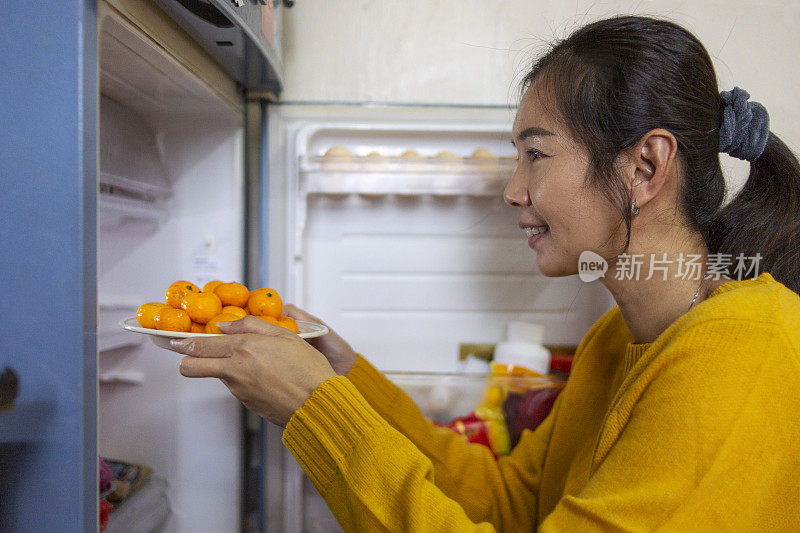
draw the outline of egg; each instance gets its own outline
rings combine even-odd
[[[480,148],[475,150],[471,156],[471,158],[476,159],[494,159],[495,157],[491,152],[484,148]]]
[[[340,146],[333,146],[324,154],[324,158],[348,158],[352,156],[349,150],[344,147]]]

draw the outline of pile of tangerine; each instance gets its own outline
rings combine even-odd
[[[181,280],[170,284],[165,293],[165,303],[153,302],[142,304],[137,310],[137,321],[144,328],[168,331],[216,334],[223,333],[216,324],[221,321],[234,321],[252,315],[265,321],[285,328],[297,333],[299,328],[292,318],[281,315],[283,307],[281,298],[274,289],[262,288],[249,291],[245,285],[235,282],[210,281],[204,285],[202,290],[196,285],[190,282]]]

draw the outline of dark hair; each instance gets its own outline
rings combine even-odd
[[[730,278],[740,277],[742,272],[734,273],[737,256],[752,257],[760,253],[759,272],[766,272],[795,292],[800,294],[800,166],[796,157],[776,135],[770,132],[766,148],[758,159],[752,163],[748,182],[732,201],[721,208],[726,192],[719,156],[719,134],[725,103],[720,96],[713,65],[705,47],[689,31],[669,21],[639,16],[619,16],[587,24],[564,39],[554,43],[546,54],[537,60],[522,82],[522,92],[539,80],[546,84],[546,92],[575,140],[587,149],[590,159],[589,183],[597,188],[618,209],[627,228],[626,252],[630,242],[632,193],[616,171],[616,163],[622,151],[634,145],[649,131],[658,127],[670,131],[677,140],[681,180],[677,207],[694,229],[700,232],[710,253],[731,254],[732,264],[728,271]]]

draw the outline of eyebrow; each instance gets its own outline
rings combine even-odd
[[[554,136],[555,133],[545,129],[538,127],[529,127],[524,130],[517,136],[517,140],[522,141],[530,137],[537,136]],[[514,139],[510,143],[515,144]]]

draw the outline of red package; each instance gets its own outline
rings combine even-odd
[[[466,416],[454,419],[449,425],[435,424],[441,427],[445,427],[465,437],[468,442],[483,445],[490,449],[495,457],[508,454],[510,450],[508,432],[500,411],[491,409],[484,406],[477,409]]]
[[[105,500],[99,500],[99,531],[103,532],[107,526],[111,513],[115,506]]]

